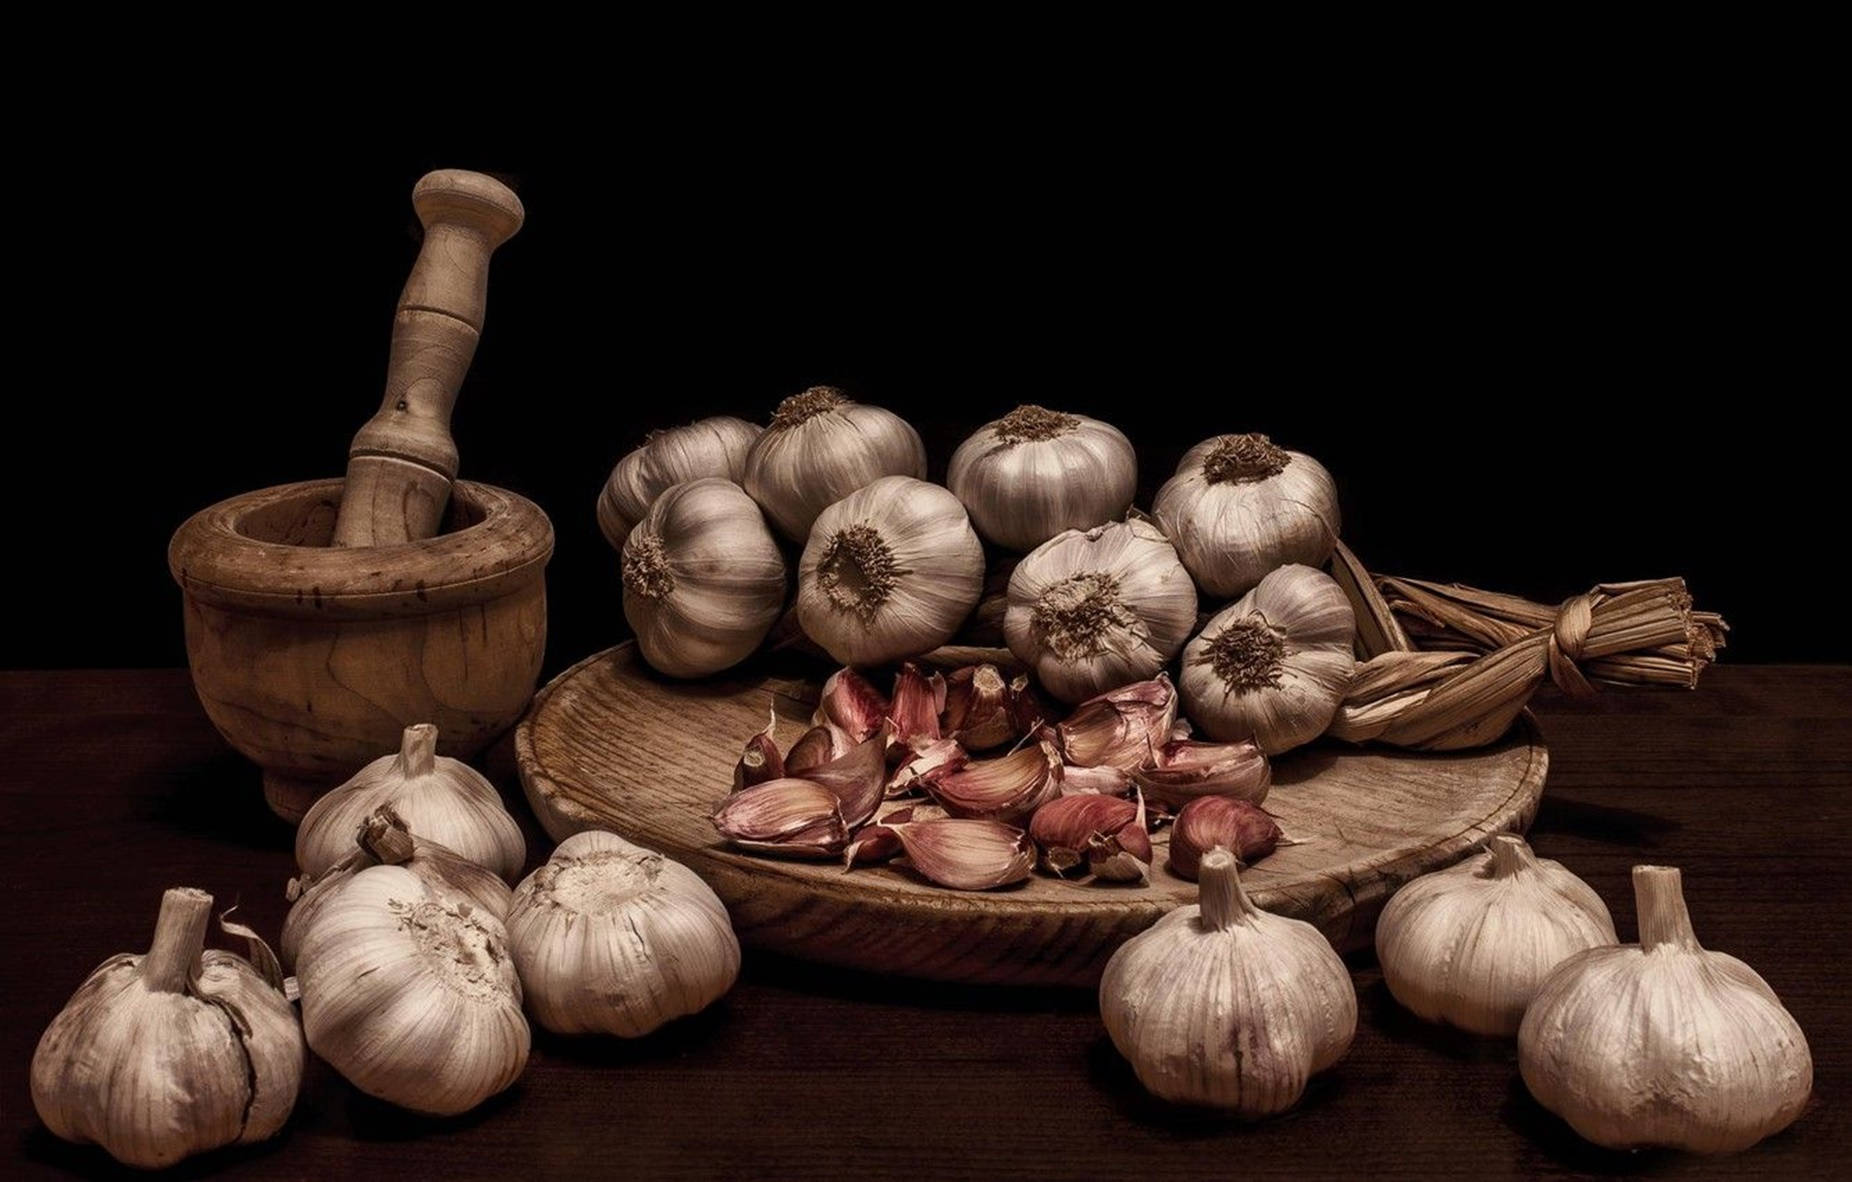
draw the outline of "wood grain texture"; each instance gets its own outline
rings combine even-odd
[[[1115,947],[1169,910],[1195,899],[1195,884],[1169,872],[1163,833],[1149,885],[1078,884],[1039,875],[1019,886],[982,894],[947,891],[895,866],[867,867],[846,874],[836,864],[778,860],[744,854],[724,846],[708,821],[713,806],[727,791],[740,744],[775,712],[781,746],[794,741],[807,725],[818,687],[805,680],[763,674],[716,682],[678,682],[659,677],[625,644],[583,661],[548,684],[516,731],[516,758],[531,807],[555,840],[587,827],[605,827],[687,862],[728,902],[742,941],[844,967],[954,981],[1050,985],[1091,985]],[[1547,754],[1528,720],[1501,744],[1449,756],[1318,746],[1280,758],[1266,806],[1293,841],[1243,875],[1259,905],[1315,923],[1341,949],[1367,944],[1376,913],[1401,881],[1456,860],[1494,831],[1521,831],[1533,816],[1547,770]]]

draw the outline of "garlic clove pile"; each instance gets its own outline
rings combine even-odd
[[[1448,1024],[1473,1033],[1509,1037],[1516,1034],[1526,1010],[1542,983],[1559,964],[1585,949],[1618,943],[1609,911],[1592,889],[1557,862],[1538,859],[1521,837],[1502,833],[1487,840],[1487,851],[1447,869],[1419,877],[1396,891],[1379,918],[1374,940],[1387,985],[1397,1001],[1423,1019]]]
[[[30,1082],[33,1104],[49,1129],[64,1140],[98,1144],[119,1162],[146,1169],[160,1168],[222,1145],[261,1141],[277,1134],[294,1108],[304,1065],[303,1034],[279,980],[268,980],[245,958],[202,948],[213,899],[205,892],[177,887],[165,892],[149,952],[111,957],[90,974],[40,1038],[31,1063]],[[268,962],[268,952],[253,935],[253,952]]]
[[[917,432],[901,418],[882,408],[855,403],[834,387],[812,387],[781,402],[769,426],[752,444],[746,458],[743,486],[785,537],[800,543],[810,536],[814,523],[826,507],[885,476],[904,476],[923,481],[927,473],[925,448]]]
[[[490,869],[512,884],[519,876],[525,859],[525,841],[494,787],[480,774],[459,760],[435,755],[437,728],[429,723],[406,727],[399,753],[372,761],[345,783],[316,801],[304,818],[296,835],[296,859],[302,873],[319,878],[352,854],[354,841],[371,812],[389,804],[410,831]]]
[[[608,543],[621,553],[630,530],[647,515],[657,496],[675,484],[707,477],[719,477],[739,484],[743,479],[746,453],[764,429],[736,417],[718,416],[651,433],[642,444],[619,460],[603,487],[597,503],[597,520]]]
[[[1277,447],[1265,434],[1220,435],[1190,448],[1154,500],[1154,516],[1176,547],[1179,556],[1205,594],[1218,600],[1240,595],[1259,583],[1268,573],[1285,564],[1322,565],[1335,549],[1340,519],[1336,488],[1330,473],[1309,456]]]
[[[953,454],[947,472],[947,486],[964,503],[979,534],[992,543],[1010,550],[1028,551],[1067,529],[1088,529],[1123,516],[1136,492],[1137,466],[1135,451],[1123,433],[1100,420],[1024,404],[1000,419],[985,425],[963,442]]]
[[[1585,950],[1559,965],[1537,992],[1518,1030],[1519,1067],[1525,1084],[1541,1105],[1563,1118],[1583,1139],[1616,1150],[1656,1145],[1713,1154],[1743,1150],[1792,1123],[1805,1106],[1812,1089],[1812,1059],[1805,1035],[1767,983],[1742,960],[1701,948],[1694,934],[1676,868],[1637,865],[1633,870],[1641,942]]]
[[[517,885],[507,925],[511,952],[525,990],[527,1009],[542,1026],[559,1034],[603,1033],[632,1038],[647,1034],[673,1019],[700,1011],[725,994],[738,975],[741,953],[724,906],[710,888],[687,867],[604,831],[579,832],[560,843],[547,863]]]

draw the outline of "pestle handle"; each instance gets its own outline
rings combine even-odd
[[[448,424],[459,387],[472,361],[484,319],[491,252],[521,228],[525,210],[513,191],[489,176],[465,170],[438,170],[423,176],[414,188],[411,201],[427,232],[395,312],[386,386],[381,408],[354,436],[333,541],[336,546],[382,545],[430,538],[437,533],[459,462]]]

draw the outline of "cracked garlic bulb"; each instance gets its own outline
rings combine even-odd
[[[1196,622],[1196,589],[1166,537],[1150,523],[1131,519],[1084,531],[1070,530],[1049,540],[1021,560],[1010,579],[1004,629],[1007,645],[1049,694],[1070,705],[1154,676],[1176,655]]]
[[[1521,836],[1501,834],[1488,839],[1486,852],[1405,884],[1390,900],[1376,924],[1375,943],[1386,982],[1396,1000],[1421,1018],[1479,1034],[1508,1037],[1516,1034],[1525,1012],[1542,983],[1560,963],[1584,949],[1618,943],[1608,908],[1590,887],[1555,861],[1538,859]]]
[[[1216,614],[1185,648],[1178,686],[1185,712],[1210,737],[1225,742],[1252,740],[1269,756],[1300,746],[1324,733],[1347,692],[1354,668],[1355,613],[1343,591],[1330,576],[1306,566],[1288,565],[1270,573],[1236,603]]]
[[[1130,441],[1116,428],[1097,419],[1025,405],[979,429],[959,446],[951,458],[945,483],[965,505],[978,533],[993,544],[1012,550],[1027,551],[1065,530],[1090,528],[1124,516],[1136,491],[1136,456]]]
[[[1219,600],[1242,594],[1275,569],[1290,562],[1319,567],[1330,557],[1338,537],[1340,520],[1336,486],[1329,472],[1309,456],[1280,448],[1263,434],[1218,435],[1191,448],[1155,498],[1153,514],[1172,540],[1182,560],[1206,595]]]
[[[646,516],[656,497],[673,485],[706,477],[721,477],[737,484],[743,480],[745,455],[764,428],[735,417],[717,416],[651,433],[642,444],[618,461],[599,495],[596,514],[602,533],[613,548],[621,553],[630,530]]]
[[[802,630],[841,664],[867,667],[921,655],[949,641],[981,595],[985,566],[982,546],[959,500],[942,487],[903,475],[880,478],[829,506],[817,516],[800,561],[796,611]]]
[[[917,432],[904,419],[882,408],[855,403],[834,387],[813,387],[783,400],[768,427],[754,442],[746,456],[744,487],[782,534],[793,541],[805,542],[820,514],[832,504],[883,476],[909,476],[923,481],[927,474],[925,448]]]
[[[1737,1152],[1788,1126],[1802,1111],[1812,1090],[1812,1060],[1804,1032],[1761,976],[1735,957],[1702,949],[1694,935],[1677,868],[1636,865],[1633,875],[1639,921],[1639,943],[1589,949],[1563,962],[1541,986],[1518,1031],[1520,1075],[1533,1096],[1585,1139],[1608,1148],[1670,1147],[1703,1153]]]

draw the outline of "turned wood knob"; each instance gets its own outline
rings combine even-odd
[[[333,541],[336,546],[371,546],[426,539],[436,535],[458,467],[458,454],[449,430],[450,416],[462,380],[472,360],[484,320],[490,254],[521,227],[525,210],[515,193],[492,177],[465,170],[438,170],[425,175],[413,189],[412,203],[427,233],[401,295],[394,320],[387,379],[381,408],[354,436]]]

